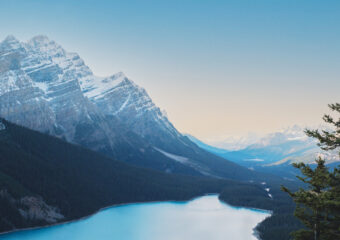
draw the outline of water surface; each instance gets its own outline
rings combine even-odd
[[[109,208],[98,213],[88,218],[74,222],[40,229],[22,231],[4,235],[0,235],[0,240],[183,240],[254,240],[253,229],[257,224],[269,216],[268,212],[250,209],[232,207],[219,201],[217,195],[203,196],[187,202],[164,202],[132,204],[125,205]]]

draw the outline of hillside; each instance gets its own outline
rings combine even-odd
[[[85,216],[94,212],[101,208],[114,204],[133,202],[171,200],[185,200],[208,193],[218,193],[229,188],[233,189],[233,194],[230,199],[238,196],[237,188],[246,189],[248,193],[257,193],[253,196],[264,201],[269,198],[266,191],[260,185],[241,183],[233,181],[169,174],[141,168],[137,168],[104,156],[82,147],[70,144],[57,138],[53,137],[12,124],[4,120],[0,120],[1,124],[0,139],[0,231],[7,231],[12,229],[49,224],[74,219]],[[235,204],[243,205],[242,201]],[[227,196],[225,201],[230,201]]]
[[[139,86],[121,72],[107,77],[97,77],[77,53],[68,52],[59,44],[45,36],[34,37],[26,42],[21,42],[13,36],[9,36],[0,43],[0,117],[22,126],[58,137],[104,154],[109,157],[138,166],[154,169],[170,173],[184,174],[198,176],[211,176],[236,180],[257,181],[262,181],[261,176],[247,169],[208,152],[200,148],[179,132],[151,99],[146,90]]]

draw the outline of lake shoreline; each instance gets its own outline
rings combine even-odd
[[[38,230],[52,227],[57,226],[64,225],[76,222],[87,219],[99,213],[108,209],[120,207],[123,207],[131,205],[142,204],[149,204],[169,202],[170,203],[184,203],[189,202],[202,197],[209,196],[214,196],[216,195],[219,201],[224,204],[228,205],[233,208],[238,209],[246,209],[264,213],[266,213],[271,214],[266,218],[271,217],[272,213],[272,212],[267,210],[255,208],[251,208],[239,206],[235,206],[228,203],[220,199],[219,198],[219,194],[215,193],[208,193],[210,194],[206,194],[198,196],[197,196],[184,200],[169,200],[147,201],[141,201],[124,203],[114,204],[104,207],[103,207],[88,215],[78,218],[66,221],[65,221],[49,224],[42,226],[30,227],[18,229],[16,229],[4,232],[0,232],[0,238],[5,235],[10,234],[12,234],[25,231],[34,230]],[[259,224],[261,224],[262,221],[256,225],[253,229],[253,236],[254,236],[259,240],[260,240],[259,234],[256,234],[256,229]]]
[[[42,226],[31,227],[16,229],[4,232],[0,232],[0,237],[3,235],[19,232],[29,230],[43,229],[46,228],[56,226],[67,224],[75,222],[89,218],[98,213],[107,209],[115,207],[127,206],[135,204],[155,203],[160,202],[158,203],[167,202],[176,202],[176,203],[192,201],[193,200],[200,197],[214,195],[218,195],[220,194],[210,193],[211,194],[206,194],[188,199],[186,200],[168,200],[148,201],[133,202],[114,204],[105,207],[103,207],[88,215],[78,218],[66,221],[65,221],[49,224]]]

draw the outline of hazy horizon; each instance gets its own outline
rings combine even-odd
[[[322,122],[321,116],[328,111],[327,103],[340,102],[340,70],[338,66],[340,61],[340,29],[338,28],[340,3],[333,1],[298,1],[273,2],[268,0],[250,1],[174,1],[167,3],[152,1],[130,3],[103,1],[84,1],[80,4],[70,1],[60,1],[56,3],[40,1],[31,2],[15,1],[1,1],[0,18],[0,42],[10,33],[23,42],[38,34],[46,35],[60,44],[68,51],[77,52],[96,75],[105,76],[121,71],[146,90],[157,105],[166,111],[171,122],[182,132],[191,134],[203,140],[233,135],[244,135],[249,132],[262,134],[295,124],[304,125],[316,125]]]

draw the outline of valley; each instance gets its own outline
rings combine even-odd
[[[308,138],[304,131],[306,128],[295,125],[291,127],[275,132],[266,135],[257,139],[244,137],[243,141],[248,142],[250,144],[238,143],[236,140],[233,147],[238,149],[223,149],[209,145],[192,136],[187,136],[195,143],[202,148],[208,151],[226,159],[232,161],[249,169],[267,173],[272,173],[295,182],[298,171],[292,167],[292,163],[302,162],[313,165],[319,156],[325,159],[328,166],[331,167],[338,165],[340,161],[339,157],[336,151],[322,151],[314,139]],[[327,129],[324,125],[323,129]],[[222,146],[223,142],[220,143]]]
[[[146,91],[121,72],[105,77],[97,77],[77,53],[68,52],[60,45],[46,36],[37,35],[24,43],[11,35],[0,43],[0,228],[0,232],[57,224],[84,218],[106,207],[119,204],[152,202],[157,201],[185,201],[212,193],[221,201],[235,207],[255,208],[270,211],[270,217],[256,221],[256,235],[263,240],[285,240],[289,238],[289,232],[302,226],[293,216],[294,202],[279,188],[282,184],[296,190],[302,185],[294,180],[296,173],[291,170],[290,163],[316,154],[316,144],[303,137],[300,130],[275,133],[249,145],[230,150],[210,146],[191,136],[180,133],[152,100]]]

